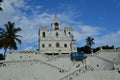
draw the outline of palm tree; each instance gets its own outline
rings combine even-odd
[[[0,11],[2,11],[3,10],[1,6],[2,0],[0,0]]]
[[[15,49],[16,51],[17,47],[17,41],[20,45],[21,44],[21,40],[17,37],[22,37],[22,36],[15,34],[20,31],[21,31],[21,28],[17,27],[18,28],[15,28],[15,24],[9,21],[7,22],[9,23],[5,24],[5,30],[4,28],[0,28],[0,48],[4,48],[5,52],[4,50],[4,57],[5,57],[7,49],[11,49],[9,50]]]
[[[90,37],[89,36],[86,40],[87,44],[86,45],[90,47],[91,50],[92,45],[96,44],[94,42],[94,38]]]

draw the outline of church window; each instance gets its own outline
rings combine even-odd
[[[60,47],[60,45],[57,41],[56,46],[56,47]]]
[[[67,44],[64,44],[64,47],[67,47]]]
[[[56,22],[56,23],[53,24],[56,26],[58,26],[60,24]]]
[[[57,31],[56,34],[57,38],[59,35]]]
[[[69,35],[72,35],[70,34],[72,33],[68,32]]]
[[[55,30],[58,30],[59,29],[58,26],[55,26]]]
[[[71,36],[71,32],[68,32],[69,36]]]
[[[59,23],[55,22],[57,23],[54,23],[55,27],[55,30],[58,30],[59,29],[58,25],[59,27]]]
[[[51,44],[49,44],[49,47],[51,47]]]
[[[45,32],[43,32],[43,37],[45,37]]]
[[[45,46],[43,43],[42,45],[43,49]]]
[[[98,63],[97,66],[98,67],[99,67]]]
[[[22,56],[19,57],[22,58]]]

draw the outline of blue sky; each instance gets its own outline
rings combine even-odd
[[[15,22],[16,26],[15,24],[16,27],[20,27],[23,29],[22,30],[19,34],[23,36],[23,38],[21,38],[23,42],[22,45],[18,45],[18,49],[22,50],[31,49],[29,50],[37,49],[38,43],[38,30],[40,26],[48,26],[50,29],[50,25],[53,20],[54,16],[54,14],[58,14],[59,21],[62,23],[62,27],[67,26],[72,26],[74,29],[74,36],[77,41],[77,46],[80,47],[85,45],[86,44],[85,40],[88,36],[92,36],[95,40],[95,45],[92,47],[95,47],[105,45],[115,45],[116,47],[120,47],[120,14],[120,1],[118,0],[4,0],[3,4],[2,2],[3,12],[0,12],[0,27],[4,27],[2,26],[9,21]]]

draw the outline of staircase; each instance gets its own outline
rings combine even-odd
[[[85,64],[81,66],[81,67],[74,70],[70,72],[69,72],[63,76],[58,79],[59,80],[74,80],[72,79],[80,75],[81,74],[86,72],[86,65]]]
[[[33,60],[27,60],[13,61],[0,61],[0,68],[4,67],[8,67],[12,65],[15,65],[20,64],[20,66],[24,66],[29,65],[29,66],[33,64],[41,63],[49,66],[55,68],[55,69],[63,72],[63,73],[67,73],[68,71],[59,67],[55,66],[41,60],[35,59]]]

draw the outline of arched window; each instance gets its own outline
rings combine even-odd
[[[45,36],[45,32],[44,31],[42,35],[43,35],[44,38]]]
[[[58,30],[59,29],[58,25],[59,27],[59,23],[55,22],[57,23],[54,23],[55,27],[55,30]]]
[[[60,47],[60,45],[57,41],[56,46],[56,47]]]
[[[49,44],[49,47],[51,47],[51,44]]]
[[[68,35],[71,36],[71,32],[68,32]]]
[[[43,43],[42,45],[43,49],[45,46]]]
[[[56,34],[57,38],[59,35],[57,31]]]

